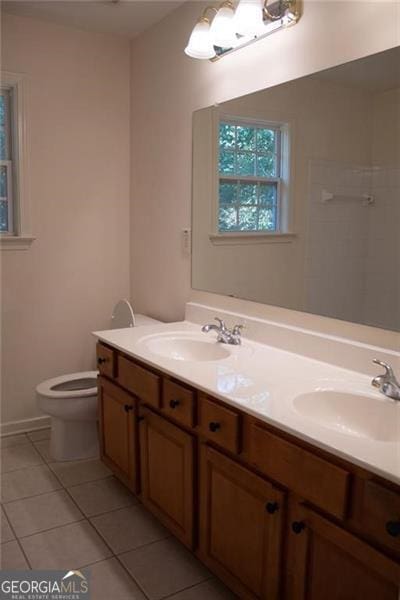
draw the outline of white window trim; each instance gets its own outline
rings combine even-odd
[[[13,192],[12,169],[12,160],[0,160],[0,166],[5,167],[6,171],[6,176],[7,184],[6,182],[7,197],[0,197],[2,201],[3,200],[7,200],[8,208],[8,219],[9,223],[13,221],[13,202],[9,202],[8,200],[10,197],[13,198]],[[10,235],[7,232],[6,235]]]
[[[290,145],[290,124],[279,121],[271,121],[266,119],[238,116],[221,113],[216,106],[213,115],[212,156],[212,190],[211,231],[208,238],[215,245],[286,243],[294,241],[296,234],[290,230],[292,218],[292,211],[290,203],[290,171],[292,167],[290,161],[291,150]],[[280,196],[280,230],[271,232],[255,231],[231,232],[220,232],[218,225],[219,203],[219,171],[218,167],[219,153],[219,121],[226,121],[250,123],[266,126],[270,125],[275,129],[279,127],[281,134],[281,174],[280,181],[281,185]]]
[[[5,71],[1,71],[1,86],[12,90],[13,102],[13,108],[11,116],[13,120],[12,125],[13,161],[15,161],[15,179],[13,187],[13,209],[14,233],[0,233],[0,250],[27,250],[35,239],[32,233],[32,226],[29,182],[28,181],[29,172],[28,157],[28,140],[26,106],[26,77],[22,74]]]

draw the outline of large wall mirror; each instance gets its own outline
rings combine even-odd
[[[400,331],[400,47],[198,111],[193,116],[193,168],[192,283],[193,288],[387,329]]]

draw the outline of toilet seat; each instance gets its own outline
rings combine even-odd
[[[47,380],[39,384],[36,389],[38,394],[45,397],[55,399],[69,399],[96,396],[97,394],[97,371],[87,371],[68,374]],[[75,387],[72,382],[77,382],[82,379],[82,386]],[[93,379],[93,385],[88,387],[87,379]],[[67,387],[70,383],[70,389],[60,389],[60,387]]]
[[[136,323],[134,314],[133,309],[130,303],[127,299],[123,299],[118,302],[114,308],[111,319],[112,323],[112,329],[117,329],[130,327],[134,327]]]

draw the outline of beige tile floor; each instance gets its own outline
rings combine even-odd
[[[202,566],[200,562],[169,534],[125,487],[119,483],[98,459],[67,462],[53,462],[49,452],[49,429],[1,438],[1,548],[0,561],[2,569],[87,569],[90,574],[91,588],[91,600],[185,600],[226,600],[236,598]]]

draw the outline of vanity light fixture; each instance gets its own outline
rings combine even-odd
[[[245,36],[255,36],[261,31],[264,26],[263,13],[263,0],[240,0],[235,13],[235,28],[238,35]]]
[[[237,40],[236,33],[234,27],[234,22],[235,12],[233,2],[230,0],[225,0],[220,6],[214,17],[210,27],[210,36],[213,46],[222,47],[231,47],[235,45]]]
[[[207,15],[207,12],[212,11],[218,12],[213,7],[207,7],[203,12],[201,16],[198,20],[190,36],[188,44],[185,49],[185,53],[192,58],[203,59],[213,59],[216,55],[215,49],[211,40],[210,31],[210,19]]]
[[[277,0],[270,5],[269,0],[239,0],[235,11],[235,6],[232,0],[226,0],[217,7],[210,6],[205,9],[196,24],[191,34],[185,53],[192,58],[203,59],[215,59],[266,36],[280,29],[297,23],[300,17],[300,0]]]

